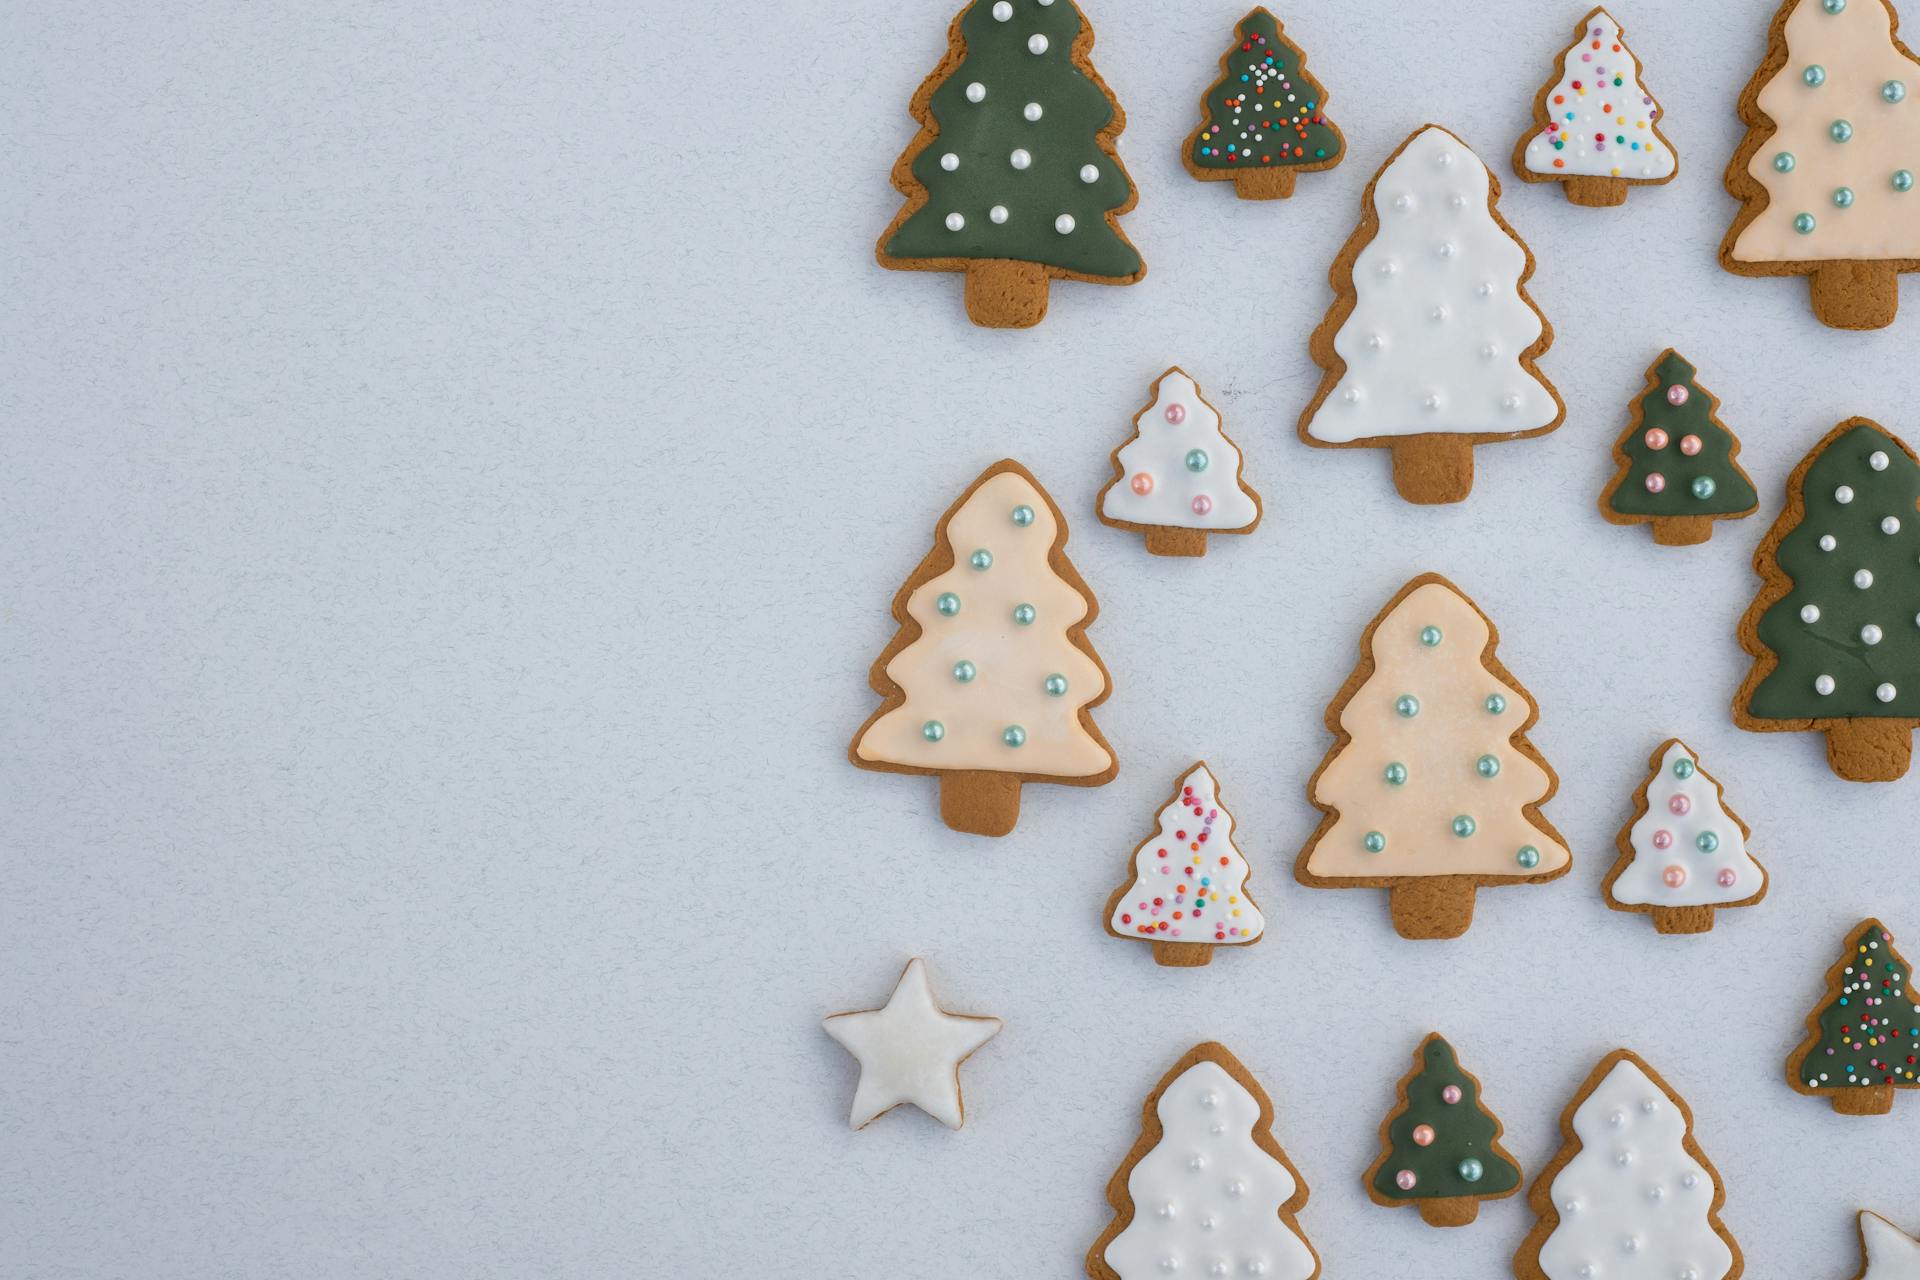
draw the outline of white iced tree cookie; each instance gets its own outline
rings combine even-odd
[[[1273,1105],[1255,1078],[1224,1046],[1209,1042],[1194,1047],[1162,1079],[1144,1105],[1141,1136],[1108,1185],[1108,1198],[1116,1215],[1088,1253],[1087,1272],[1095,1280],[1158,1280],[1167,1275],[1260,1277],[1264,1280],[1311,1280],[1319,1274],[1319,1259],[1303,1236],[1294,1216],[1309,1198],[1306,1185],[1272,1136]]]
[[[1617,910],[1649,913],[1658,932],[1669,934],[1704,932],[1712,928],[1715,908],[1753,905],[1766,895],[1767,874],[1748,852],[1749,828],[1725,803],[1722,786],[1701,767],[1697,755],[1677,739],[1669,739],[1650,757],[1650,773],[1635,797],[1636,813],[1618,836],[1619,857],[1602,887],[1609,906]]]
[[[1250,868],[1233,841],[1234,821],[1218,794],[1218,783],[1203,761],[1191,766],[1157,816],[1157,831],[1133,850],[1130,878],[1119,886],[1106,904],[1106,927],[1113,936],[1151,942],[1155,961],[1168,967],[1195,967],[1208,964],[1214,946],[1243,946],[1259,940],[1265,926],[1262,916],[1245,887]]]
[[[1474,445],[1533,437],[1555,429],[1564,417],[1563,403],[1534,363],[1552,342],[1552,332],[1523,287],[1534,269],[1530,253],[1495,208],[1500,186],[1486,166],[1458,137],[1436,125],[1423,126],[1378,171],[1363,197],[1362,220],[1329,272],[1337,299],[1311,340],[1312,354],[1326,375],[1297,428],[1304,442],[1315,446],[1389,448],[1397,490],[1409,501],[1426,504],[1461,501],[1472,490]]]
[[[1104,524],[1144,533],[1148,552],[1171,556],[1205,555],[1207,533],[1251,533],[1262,517],[1258,495],[1241,477],[1242,457],[1238,446],[1224,434],[1219,413],[1201,394],[1193,379],[1177,366],[1167,370],[1153,385],[1150,402],[1133,420],[1134,433],[1113,455],[1115,476],[1099,495],[1099,515]]]
[[[1591,207],[1615,206],[1625,202],[1630,185],[1655,185],[1670,181],[1677,172],[1677,155],[1658,127],[1662,109],[1641,82],[1639,61],[1625,42],[1619,25],[1604,8],[1595,8],[1582,20],[1573,42],[1561,53],[1557,77],[1544,84],[1535,103],[1535,124],[1518,143],[1513,164],[1525,182],[1560,182],[1570,203]]]
[[[999,1018],[951,1014],[940,1008],[931,991],[924,962],[916,956],[908,963],[886,1005],[879,1009],[835,1014],[822,1021],[825,1031],[859,1060],[861,1071],[849,1121],[856,1130],[897,1106],[910,1103],[955,1130],[963,1124],[964,1110],[958,1077],[959,1064],[1002,1029]]]
[[[1738,110],[1749,131],[1724,174],[1727,190],[1744,203],[1721,245],[1720,261],[1727,271],[1750,276],[1809,275],[1814,313],[1826,325],[1847,329],[1877,329],[1892,323],[1898,310],[1898,274],[1920,270],[1920,194],[1913,189],[1920,170],[1920,60],[1898,39],[1898,16],[1889,0],[1786,0],[1771,25],[1767,56],[1747,86]]]

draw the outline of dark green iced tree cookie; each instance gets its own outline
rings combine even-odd
[[[1522,1178],[1518,1164],[1499,1142],[1503,1126],[1481,1103],[1479,1081],[1458,1064],[1451,1046],[1437,1033],[1431,1033],[1414,1053],[1414,1069],[1400,1081],[1398,1102],[1381,1127],[1382,1153],[1364,1177],[1369,1197],[1385,1206],[1416,1205],[1427,1224],[1444,1227],[1465,1226],[1476,1220],[1479,1201],[1509,1197],[1519,1189]]]
[[[1835,1111],[1844,1115],[1875,1115],[1890,1112],[1896,1089],[1920,1089],[1920,1014],[1911,985],[1912,968],[1894,948],[1892,935],[1875,919],[1867,919],[1851,932],[1845,951],[1826,976],[1827,995],[1807,1019],[1808,1037],[1788,1059],[1787,1076],[1791,1088],[1805,1095],[1828,1097]]]
[[[1616,525],[1651,524],[1655,543],[1672,546],[1695,545],[1710,539],[1714,520],[1742,518],[1755,512],[1758,502],[1755,486],[1738,463],[1739,441],[1717,417],[1718,399],[1695,381],[1695,367],[1669,348],[1647,369],[1648,384],[1613,451],[1619,470],[1600,498],[1602,515]]]
[[[1282,25],[1267,9],[1256,7],[1239,22],[1236,43],[1222,55],[1220,79],[1203,95],[1201,125],[1184,143],[1183,162],[1193,176],[1204,181],[1231,180],[1241,199],[1263,200],[1291,197],[1297,173],[1330,169],[1344,157],[1344,138],[1325,113],[1326,91],[1305,69],[1306,56],[1286,38]]]

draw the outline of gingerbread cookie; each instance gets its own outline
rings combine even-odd
[[[1214,947],[1244,946],[1260,940],[1265,921],[1245,885],[1250,868],[1233,842],[1234,820],[1219,797],[1217,782],[1203,760],[1191,766],[1157,816],[1158,831],[1135,848],[1131,860],[1131,876],[1112,893],[1105,908],[1107,932],[1118,938],[1150,941],[1156,963],[1170,967],[1197,967],[1209,964]]]
[[[1329,275],[1337,299],[1311,339],[1311,353],[1326,375],[1297,425],[1301,440],[1316,447],[1389,449],[1396,488],[1410,503],[1460,502],[1472,490],[1474,446],[1547,434],[1562,423],[1565,405],[1535,363],[1552,342],[1552,331],[1524,288],[1535,266],[1530,252],[1496,209],[1500,183],[1461,139],[1437,125],[1426,125],[1402,144],[1373,178],[1362,200],[1362,221],[1336,259]]]
[[[1141,1135],[1108,1184],[1107,1197],[1116,1214],[1086,1255],[1091,1280],[1156,1280],[1189,1261],[1196,1275],[1260,1276],[1268,1280],[1315,1280],[1320,1262],[1295,1219],[1309,1197],[1308,1187],[1272,1134],[1273,1104],[1257,1080],[1222,1044],[1207,1042],[1193,1047],[1158,1083],[1142,1107]]]
[[[1785,0],[1772,21],[1766,57],[1739,100],[1739,114],[1749,131],[1725,172],[1725,187],[1743,203],[1718,252],[1724,270],[1747,276],[1808,275],[1814,313],[1826,325],[1855,331],[1891,325],[1898,310],[1898,274],[1920,270],[1920,194],[1913,191],[1920,153],[1920,60],[1898,39],[1898,16],[1890,0]]]
[[[1306,56],[1286,38],[1282,24],[1265,7],[1256,7],[1238,23],[1236,43],[1220,57],[1221,76],[1202,98],[1201,124],[1183,145],[1182,160],[1190,174],[1202,181],[1231,181],[1239,198],[1253,200],[1285,199],[1293,194],[1296,174],[1330,169],[1344,159],[1345,143],[1339,129],[1325,114],[1326,91],[1306,70]]]
[[[1718,1217],[1726,1196],[1723,1182],[1693,1137],[1693,1117],[1686,1103],[1638,1054],[1620,1048],[1602,1059],[1561,1115],[1562,1149],[1535,1180],[1527,1200],[1538,1219],[1514,1258],[1513,1273],[1520,1280],[1589,1280],[1596,1276],[1737,1280],[1745,1266],[1739,1245]]]
[[[1719,400],[1695,381],[1695,367],[1669,348],[1647,369],[1647,387],[1635,407],[1629,425],[1614,445],[1613,455],[1619,469],[1600,498],[1602,517],[1618,525],[1650,524],[1655,543],[1670,546],[1696,545],[1710,539],[1714,520],[1744,518],[1758,509],[1757,491],[1738,461],[1739,439],[1718,419]]]
[[[940,518],[932,549],[896,595],[891,610],[901,629],[871,667],[870,684],[885,700],[856,734],[848,750],[851,762],[862,768],[939,777],[942,819],[956,831],[1005,836],[1016,824],[1023,781],[1098,786],[1114,778],[1118,764],[1090,714],[1109,692],[1109,675],[1084,634],[1098,613],[1097,602],[1063,551],[1068,529],[1061,511],[1035,478],[1018,463],[1007,459],[985,470]]]
[[[1902,1231],[1882,1216],[1862,1209],[1857,1218],[1862,1260],[1861,1267],[1854,1280],[1920,1280],[1920,1240]]]
[[[894,166],[890,180],[908,201],[878,241],[879,265],[898,270],[965,272],[965,307],[974,324],[999,328],[1034,326],[1046,315],[1050,279],[1129,285],[1145,276],[1145,264],[1117,222],[1136,203],[1136,192],[1114,146],[1126,123],[1123,111],[1089,59],[1094,33],[1073,0],[974,0],[952,21],[947,55],[917,90],[909,110],[921,129]]]
[[[1650,914],[1657,933],[1684,934],[1711,930],[1715,908],[1750,906],[1764,898],[1769,884],[1764,869],[1748,852],[1749,828],[1725,803],[1722,785],[1701,767],[1697,755],[1678,739],[1667,739],[1649,758],[1650,773],[1635,796],[1635,814],[1617,835],[1618,858],[1602,886],[1607,905],[1618,911]]]
[[[1475,1222],[1480,1201],[1502,1199],[1517,1193],[1523,1176],[1516,1161],[1500,1144],[1503,1125],[1481,1102],[1479,1080],[1458,1064],[1452,1046],[1438,1033],[1430,1033],[1415,1052],[1413,1069],[1399,1082],[1397,1103],[1381,1125],[1381,1153],[1363,1180],[1373,1202],[1390,1207],[1416,1204],[1424,1222],[1437,1227],[1459,1227]]]
[[[1877,920],[1867,919],[1853,931],[1844,953],[1826,974],[1827,996],[1807,1018],[1808,1038],[1788,1057],[1787,1081],[1795,1091],[1810,1096],[1827,1096],[1837,1114],[1858,1116],[1887,1114],[1892,1108],[1895,1089],[1920,1088],[1920,1008],[1910,984],[1913,969],[1893,947],[1893,936]]]
[[[1534,105],[1535,127],[1523,135],[1514,153],[1514,171],[1527,183],[1560,182],[1568,200],[1577,206],[1606,207],[1624,204],[1630,187],[1669,183],[1677,173],[1677,154],[1657,125],[1664,112],[1641,82],[1641,63],[1625,42],[1620,26],[1605,9],[1596,7],[1580,23],[1573,41],[1560,55],[1558,76],[1544,83]]]
[[[1219,412],[1205,399],[1192,379],[1176,365],[1154,382],[1148,404],[1133,420],[1134,434],[1112,454],[1115,475],[1099,495],[1099,517],[1106,525],[1143,533],[1149,553],[1165,556],[1204,556],[1209,533],[1250,534],[1258,525],[1262,514],[1259,496],[1241,477],[1242,459],[1238,446],[1223,433]]]
[[[959,1064],[1002,1029],[999,1018],[950,1014],[939,1006],[931,991],[924,962],[916,956],[908,963],[886,1005],[879,1009],[835,1014],[822,1021],[825,1031],[859,1060],[861,1071],[849,1121],[856,1131],[899,1105],[911,1103],[951,1128],[960,1128],[965,1115],[958,1077]]]
[[[1829,763],[1835,774],[1853,781],[1893,781],[1905,775],[1911,761],[1913,729],[1920,726],[1920,461],[1908,446],[1868,419],[1854,418],[1837,426],[1803,459],[1790,476],[1786,506],[1755,553],[1753,563],[1764,584],[1740,623],[1739,641],[1755,662],[1734,700],[1735,723],[1756,733],[1817,730],[1825,735]]]
[[[1446,578],[1427,573],[1405,585],[1367,628],[1361,639],[1362,660],[1327,709],[1326,725],[1338,738],[1309,783],[1310,801],[1326,815],[1296,863],[1296,879],[1315,888],[1388,888],[1394,927],[1404,938],[1456,938],[1470,927],[1478,887],[1552,881],[1568,872],[1572,860],[1562,838],[1539,810],[1557,788],[1557,777],[1525,736],[1538,714],[1533,700],[1495,656],[1497,634],[1488,618]]]

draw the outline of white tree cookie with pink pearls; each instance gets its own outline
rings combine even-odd
[[[1099,515],[1104,524],[1143,533],[1149,553],[1165,556],[1200,556],[1206,553],[1208,533],[1250,534],[1259,524],[1262,512],[1259,496],[1241,477],[1242,455],[1237,445],[1223,432],[1220,413],[1202,396],[1195,381],[1177,366],[1168,369],[1153,385],[1148,405],[1135,416],[1133,435],[1113,452],[1114,477],[1099,495]]]
[[[1749,828],[1726,804],[1721,784],[1701,767],[1698,756],[1679,739],[1669,739],[1650,756],[1650,773],[1635,796],[1636,813],[1618,835],[1619,857],[1602,887],[1607,902],[1614,910],[1650,914],[1657,931],[1664,934],[1698,933],[1712,929],[1715,908],[1750,906],[1764,898],[1768,885],[1767,873],[1748,851]]]

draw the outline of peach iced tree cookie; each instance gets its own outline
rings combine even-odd
[[[1615,910],[1650,914],[1656,931],[1663,934],[1699,933],[1713,928],[1715,908],[1750,906],[1764,898],[1768,883],[1764,870],[1748,851],[1749,828],[1725,803],[1722,785],[1702,768],[1696,754],[1678,739],[1669,739],[1655,750],[1649,761],[1651,772],[1635,796],[1636,814],[1618,834],[1619,857],[1602,886],[1606,902]]]
[[[1281,23],[1265,7],[1256,7],[1239,22],[1236,42],[1221,56],[1220,77],[1202,99],[1202,122],[1183,147],[1183,162],[1192,176],[1203,181],[1231,180],[1240,199],[1256,200],[1287,198],[1293,194],[1296,174],[1333,168],[1344,156],[1344,138],[1325,112],[1326,92],[1306,70],[1306,56],[1287,39]]]
[[[1093,786],[1112,780],[1118,764],[1089,713],[1109,692],[1108,674],[1084,634],[1098,613],[1096,600],[1064,553],[1067,525],[1054,501],[1024,467],[1008,459],[984,471],[938,521],[933,548],[896,595],[891,610],[901,629],[873,665],[869,683],[885,700],[853,738],[848,757],[857,767],[939,777],[942,818],[955,831],[1005,836],[1016,824],[1023,781]]]
[[[1557,788],[1557,778],[1525,736],[1538,714],[1533,700],[1495,656],[1497,635],[1486,616],[1445,578],[1427,573],[1404,586],[1363,633],[1361,661],[1326,712],[1326,724],[1338,737],[1309,784],[1310,801],[1326,815],[1296,863],[1296,879],[1310,887],[1388,889],[1394,927],[1404,938],[1456,938],[1471,926],[1476,890],[1483,886],[1538,883],[1558,878],[1572,866],[1564,841],[1539,810]]]
[[[1113,452],[1114,477],[1099,494],[1099,518],[1110,526],[1143,533],[1149,553],[1165,556],[1204,556],[1209,533],[1251,533],[1262,515],[1258,494],[1241,478],[1242,457],[1238,446],[1223,433],[1219,412],[1204,399],[1193,379],[1177,366],[1166,371],[1153,385],[1150,402],[1134,419],[1134,434]]]
[[[1893,946],[1893,935],[1875,919],[1867,919],[1853,930],[1842,954],[1826,975],[1827,996],[1807,1017],[1808,1036],[1787,1060],[1787,1080],[1795,1091],[1810,1096],[1827,1096],[1837,1114],[1858,1116],[1886,1114],[1892,1109],[1895,1089],[1920,1088],[1920,1007],[1911,986],[1912,968]]]
[[[1717,417],[1718,400],[1695,380],[1695,367],[1669,348],[1647,369],[1647,385],[1612,453],[1619,468],[1600,498],[1602,517],[1617,525],[1649,524],[1656,544],[1668,546],[1696,545],[1711,538],[1714,520],[1743,518],[1757,510],[1758,496],[1752,481],[1738,462],[1739,440]]]
[[[1106,906],[1106,930],[1118,938],[1150,941],[1155,962],[1168,967],[1196,967],[1208,964],[1215,946],[1244,946],[1260,940],[1265,921],[1246,888],[1249,866],[1233,842],[1234,820],[1219,797],[1217,781],[1203,761],[1192,766],[1157,816],[1157,831],[1133,850],[1130,878],[1116,889]]]
[[[1534,107],[1535,125],[1519,142],[1514,159],[1515,170],[1525,182],[1560,182],[1570,203],[1603,208],[1623,204],[1632,185],[1658,185],[1671,181],[1677,172],[1677,154],[1657,127],[1663,111],[1641,82],[1639,60],[1625,42],[1619,25],[1604,8],[1594,8],[1580,24],[1573,42],[1561,55],[1558,76],[1543,85]]]

